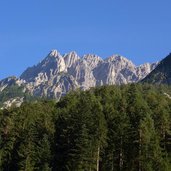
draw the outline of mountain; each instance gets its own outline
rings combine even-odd
[[[135,66],[131,61],[124,57],[119,55],[113,55],[107,59],[103,59],[97,55],[89,54],[79,57],[76,52],[71,52],[67,54],[62,55],[56,50],[52,50],[41,62],[33,66],[28,68],[23,72],[19,78],[14,77],[10,77],[0,81],[0,93],[7,89],[13,85],[17,85],[18,87],[22,87],[22,92],[26,92],[33,96],[36,96],[59,99],[60,97],[64,95],[71,90],[79,89],[86,90],[92,87],[104,85],[111,85],[116,84],[118,85],[131,83],[139,81],[149,74],[157,65],[157,63],[150,64],[148,63],[139,66]]]
[[[170,54],[162,60],[161,61],[155,69],[142,80],[142,82],[150,83],[155,84],[166,84],[170,85],[171,83],[171,66],[170,68],[171,64],[171,54]]]

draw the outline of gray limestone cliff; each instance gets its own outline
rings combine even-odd
[[[76,52],[71,52],[67,54],[62,55],[56,50],[52,50],[41,62],[36,65],[27,69],[21,74],[20,78],[11,77],[0,81],[0,93],[8,86],[13,83],[24,87],[24,91],[28,92],[34,96],[39,96],[58,99],[64,95],[69,91],[79,89],[86,90],[92,87],[104,85],[110,85],[115,84],[119,85],[137,82],[147,76],[157,65],[157,63],[150,64],[148,63],[139,66],[135,66],[131,61],[124,57],[119,55],[114,55],[106,59],[103,59],[96,55],[88,54],[80,58]]]

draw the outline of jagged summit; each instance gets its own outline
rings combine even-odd
[[[65,62],[66,68],[69,68],[79,60],[80,58],[78,55],[75,51],[73,51],[69,53],[64,55],[63,56]]]
[[[124,60],[128,61],[128,59],[120,55],[116,54],[115,54],[111,56],[104,60],[109,61],[113,61],[120,60]]]
[[[78,88],[84,90],[97,86],[101,85],[124,84],[135,82],[137,82],[142,79],[153,70],[156,66],[156,64],[146,64],[136,67],[131,61],[124,57],[120,55],[113,55],[109,58],[103,59],[99,56],[94,54],[86,54],[81,57],[74,51],[70,52],[66,54],[62,55],[56,50],[51,50],[49,54],[39,63],[25,70],[18,79],[12,79],[12,81],[8,81],[2,80],[0,83],[0,90],[3,90],[7,86],[14,82],[19,86],[24,87],[24,90],[30,93],[35,96],[45,96],[51,98],[55,98],[59,99],[61,96],[65,95],[68,91],[78,89]]]
[[[78,56],[78,54],[74,51],[72,51],[68,53],[69,55]]]
[[[56,50],[51,50],[48,56],[55,57],[59,56],[58,55],[58,51]]]
[[[110,62],[124,62],[131,63],[133,66],[133,62],[125,57],[117,54],[115,54],[105,59],[105,61]]]
[[[64,94],[73,89],[80,88],[84,90],[94,86],[112,84],[125,84],[139,81],[147,75],[155,67],[151,67],[151,65],[143,65],[137,68],[131,61],[124,57],[120,55],[113,55],[109,58],[103,59],[97,55],[93,54],[86,54],[81,57],[74,51],[70,52],[66,54],[62,55],[56,50],[52,50],[43,61],[35,66],[29,68],[19,77],[27,82],[26,86],[32,94],[36,95],[52,97],[59,98]],[[54,56],[56,58],[50,58]]]
[[[91,60],[96,59],[100,61],[104,60],[103,59],[97,55],[95,54],[85,54],[87,55],[83,55],[83,59],[87,60]]]

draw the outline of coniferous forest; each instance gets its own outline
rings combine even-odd
[[[62,98],[59,102],[42,100],[42,101],[25,102],[18,108],[12,107],[9,109],[0,110],[0,170],[3,171],[171,171],[171,100],[169,94],[171,94],[171,88],[166,86],[159,86],[144,84],[131,84],[120,86],[106,86],[94,88],[87,91],[79,91],[71,92],[66,96]]]

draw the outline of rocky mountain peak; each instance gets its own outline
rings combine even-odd
[[[74,51],[72,51],[67,54],[73,56],[78,56],[78,54]]]
[[[85,60],[90,68],[93,69],[96,67],[97,67],[98,64],[104,61],[103,60],[101,57],[100,57],[96,55],[92,54],[88,54],[83,56],[83,60]]]
[[[151,63],[153,64],[147,63],[143,64],[136,67],[136,72],[138,79],[139,80],[143,79],[145,77],[154,69],[155,69],[155,68],[158,64],[158,62],[154,63]]]
[[[65,62],[66,68],[69,68],[79,60],[80,58],[78,55],[75,51],[73,51],[69,53],[64,55],[63,57]]]
[[[51,50],[51,51],[48,56],[55,57],[59,56],[58,55],[58,51],[56,50]]]
[[[52,50],[41,62],[34,66],[30,67],[23,72],[19,79],[9,79],[0,81],[0,91],[3,91],[5,87],[12,85],[13,83],[23,87],[26,91],[35,96],[40,96],[51,97],[59,99],[61,96],[65,95],[68,91],[73,90],[80,88],[84,90],[97,86],[101,85],[122,84],[137,82],[143,78],[153,70],[157,66],[154,64],[146,64],[136,67],[131,61],[124,57],[120,55],[113,55],[107,59],[103,59],[97,55],[91,54],[87,54],[80,58],[76,52],[72,52],[62,55],[56,50]]]
[[[95,61],[103,61],[103,59],[97,55],[93,54],[86,54],[88,55],[84,55],[83,58],[84,59],[87,61],[93,60],[93,61],[97,60]]]
[[[133,63],[131,61],[124,57],[120,55],[116,55],[118,54],[114,55],[113,55],[106,59],[105,61],[110,62],[116,62],[117,61],[122,62],[126,62]]]
[[[28,68],[24,71],[20,77],[22,79],[26,80],[27,82],[31,82],[37,80],[39,80],[39,83],[46,81],[51,77],[58,74],[58,73],[62,72],[66,72],[66,67],[64,59],[57,50],[53,50],[47,55],[48,56],[39,63],[38,64]]]

